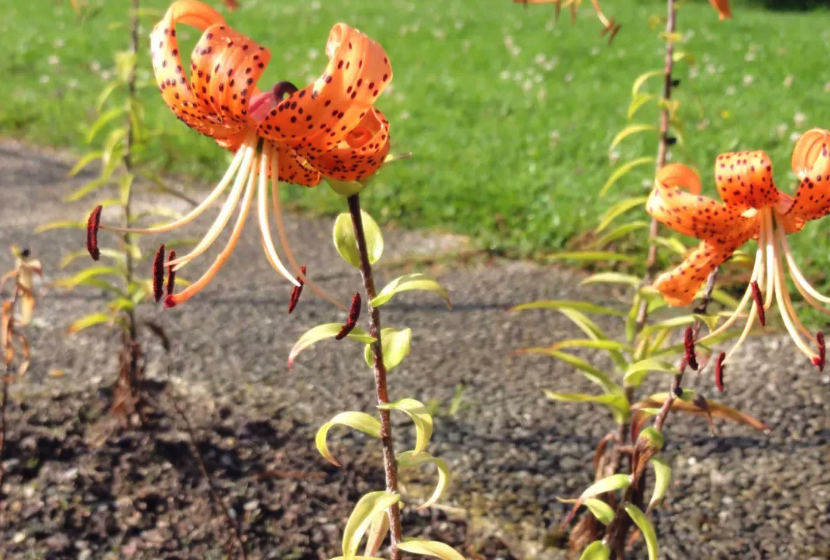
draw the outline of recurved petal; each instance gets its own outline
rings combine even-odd
[[[776,204],[779,200],[780,194],[773,182],[770,158],[761,150],[732,153],[725,153],[718,156],[715,163],[715,175],[718,192],[726,205],[741,212],[750,208],[760,209],[765,206]]]
[[[692,302],[697,292],[706,280],[710,273],[729,258],[741,243],[725,245],[721,245],[707,241],[702,241],[696,250],[682,263],[678,267],[663,274],[652,285],[661,292],[669,305],[676,306],[686,305]]]
[[[731,18],[731,11],[728,0],[710,0],[710,2],[714,8],[718,11],[720,21],[721,20]]]
[[[830,156],[828,152],[830,148],[830,132],[815,129],[804,134],[797,144],[793,156],[793,169],[799,176],[801,180],[793,201],[785,217],[786,228],[788,233],[800,230],[807,221],[820,218],[830,213]]]
[[[361,122],[375,101],[392,79],[392,69],[384,49],[372,39],[347,25],[340,23],[332,28],[325,51],[330,60],[324,73],[317,81],[280,102],[265,118],[260,125],[259,132],[260,136],[287,143],[302,153],[319,153],[337,147]]]
[[[389,124],[381,112],[371,107],[360,123],[340,144],[337,148],[326,151],[318,156],[309,155],[309,162],[325,176],[331,177],[340,181],[358,181],[371,175],[382,166],[390,148],[389,133]]]
[[[313,167],[303,158],[297,154],[295,150],[281,143],[273,143],[277,149],[277,153],[279,172],[279,181],[283,182],[296,184],[308,187],[313,187],[319,184],[321,180],[320,172]],[[268,173],[271,178],[273,171],[271,165],[269,165]]]
[[[690,192],[695,195],[700,194],[702,189],[700,179],[697,173],[687,166],[680,164],[668,164],[658,170],[656,176],[656,182],[660,185],[670,188],[673,187],[684,187]]]

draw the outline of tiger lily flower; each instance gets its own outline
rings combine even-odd
[[[719,14],[719,19],[722,20],[731,18],[731,11],[730,6],[728,0],[710,0],[710,2]]]
[[[141,234],[169,232],[189,224],[213,204],[232,183],[230,193],[210,229],[192,251],[164,264],[175,272],[209,249],[227,225],[235,208],[240,209],[228,243],[205,274],[184,290],[166,297],[164,306],[171,307],[184,302],[204,288],[220,270],[238,242],[251,207],[255,206],[265,253],[272,267],[296,287],[303,281],[318,294],[347,310],[306,278],[288,244],[279,201],[279,181],[314,187],[324,178],[333,185],[361,185],[382,166],[389,151],[389,123],[373,105],[392,77],[392,69],[384,49],[369,37],[340,22],[331,29],[326,48],[329,62],[321,77],[301,90],[286,81],[262,92],[256,86],[270,59],[269,50],[229,27],[219,13],[197,0],[180,0],[173,3],[151,34],[152,62],[163,99],[179,119],[199,133],[212,137],[219,145],[235,154],[227,172],[211,193],[187,215],[165,226],[129,230],[100,224],[100,229]],[[179,23],[195,27],[203,33],[191,56],[189,74],[180,57],[176,28]],[[282,263],[273,242],[269,220],[270,210],[274,211],[279,238],[294,275]],[[269,177],[271,187],[271,210],[268,202]]]
[[[824,336],[809,332],[796,315],[786,284],[785,271],[788,270],[796,288],[807,303],[824,313],[830,313],[822,304],[830,304],[830,298],[819,293],[807,280],[796,264],[786,236],[800,231],[808,221],[820,218],[830,213],[830,131],[815,128],[804,134],[795,145],[791,166],[801,182],[794,197],[778,190],[773,181],[770,159],[763,151],[728,153],[718,156],[715,163],[716,185],[723,203],[700,195],[701,184],[697,174],[686,166],[676,164],[668,165],[659,170],[646,209],[659,222],[679,233],[701,239],[699,246],[676,268],[659,276],[653,284],[672,306],[689,304],[710,273],[729,258],[738,248],[751,239],[758,240],[755,262],[747,290],[735,312],[717,329],[697,342],[703,342],[725,331],[751,306],[747,323],[737,343],[726,357],[724,364],[743,343],[757,318],[763,324],[766,310],[776,301],[786,328],[798,348],[821,370],[824,366]]]

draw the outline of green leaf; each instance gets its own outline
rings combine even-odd
[[[624,378],[624,382],[627,387],[639,387],[646,376],[653,371],[667,373],[674,375],[678,375],[679,371],[674,365],[666,361],[655,358],[648,358],[630,365],[626,371]]]
[[[546,354],[569,364],[583,372],[588,380],[600,386],[608,393],[612,393],[621,389],[617,384],[612,381],[607,375],[587,362],[573,355],[545,348],[529,348],[518,351],[522,353],[535,353]]]
[[[119,189],[120,201],[122,206],[126,206],[129,202],[132,184],[135,176],[131,173],[126,173],[120,178],[119,183]]]
[[[653,165],[655,161],[654,157],[642,157],[631,161],[624,164],[615,170],[600,190],[598,196],[600,197],[604,196],[609,189],[621,178],[633,169],[637,167],[649,164]]]
[[[509,310],[512,311],[520,311],[536,309],[571,309],[587,313],[591,313],[601,315],[610,315],[622,317],[624,313],[614,309],[582,301],[556,300],[542,300],[540,301],[517,305]]]
[[[57,229],[86,229],[87,225],[86,221],[58,221],[40,225],[35,230],[35,234]]]
[[[360,256],[350,213],[342,213],[336,219],[333,232],[334,245],[341,257],[347,262],[356,268],[360,269]],[[377,224],[369,214],[361,210],[362,220],[370,263],[374,264],[381,258],[384,247],[383,237]]]
[[[548,350],[558,350],[566,348],[588,348],[606,350],[611,350],[631,352],[632,348],[627,344],[621,342],[609,340],[575,339],[569,339],[552,344]]]
[[[344,324],[336,323],[330,323],[315,327],[303,334],[291,350],[288,361],[289,369],[293,366],[293,363],[298,354],[321,340],[334,337],[339,333]],[[355,327],[347,336],[351,339],[365,343],[371,343],[377,340],[361,329]]]
[[[70,290],[82,284],[87,280],[104,275],[119,275],[120,271],[114,267],[93,267],[84,270],[68,278],[63,278],[55,282],[55,284],[68,290]]]
[[[414,456],[415,450],[402,452],[397,457],[399,469],[414,468],[426,464],[434,464],[438,473],[438,482],[434,491],[431,496],[425,503],[418,507],[419,510],[425,509],[438,501],[451,480],[451,476],[449,468],[446,462],[442,459],[434,457],[426,452],[421,452]]]
[[[611,411],[616,423],[621,424],[626,423],[630,415],[630,408],[629,403],[626,397],[623,393],[619,392],[600,395],[591,395],[579,393],[557,393],[549,390],[545,390],[546,396],[553,400],[568,402],[591,402],[603,405]]]
[[[694,315],[685,315],[681,316],[675,317],[652,324],[643,329],[643,334],[649,334],[664,329],[675,329],[675,328],[688,326],[694,323],[695,319]]]
[[[364,553],[367,557],[372,557],[376,555],[387,535],[390,528],[389,517],[386,512],[381,512],[375,516],[371,524],[366,537],[367,541],[365,546]]]
[[[683,51],[677,51],[673,53],[673,58],[674,62],[685,62],[689,66],[696,66],[696,58],[694,54],[689,52]]]
[[[593,234],[599,234],[605,229],[619,216],[634,208],[644,206],[648,200],[648,197],[635,197],[633,198],[628,198],[616,203],[604,213],[600,221]]]
[[[108,184],[110,178],[110,174],[105,174],[84,184],[84,185],[62,199],[66,202],[73,202],[81,199],[98,189]]]
[[[78,173],[90,163],[102,157],[103,153],[102,151],[94,151],[87,154],[80,158],[72,168],[67,174],[68,177],[73,177]]]
[[[624,507],[628,514],[641,531],[644,537],[646,542],[649,560],[658,560],[658,546],[656,533],[652,524],[641,510],[634,504],[627,503]]]
[[[641,280],[639,277],[632,275],[613,272],[605,272],[592,275],[580,282],[580,285],[586,285],[596,283],[610,283],[627,284],[633,287],[635,287],[640,284]]]
[[[128,51],[115,52],[115,67],[116,73],[121,81],[125,83],[128,82],[130,76],[136,65],[137,58],[136,54]]]
[[[655,475],[653,494],[648,506],[647,512],[652,510],[664,497],[670,484],[671,474],[671,468],[666,461],[656,456],[651,458],[650,463],[654,469]]]
[[[601,249],[620,238],[635,231],[645,229],[650,227],[650,223],[645,221],[634,221],[619,226],[593,242],[590,246]]]
[[[596,498],[590,498],[585,501],[585,505],[591,512],[602,524],[607,525],[614,519],[614,511],[609,504]]]
[[[102,90],[98,97],[96,101],[96,111],[100,112],[108,99],[111,95],[121,84],[117,82],[111,82]]]
[[[600,251],[582,251],[580,252],[564,252],[551,254],[544,257],[547,260],[573,260],[596,261],[605,261],[636,262],[637,258],[627,255],[612,252]]]
[[[653,125],[637,124],[633,124],[626,127],[616,135],[609,147],[609,151],[614,150],[620,142],[629,136],[647,131],[659,132],[659,128]]]
[[[411,329],[398,330],[391,328],[384,328],[381,332],[381,338],[383,351],[384,365],[389,372],[399,365],[409,353],[412,339],[412,333]],[[373,361],[372,344],[366,344],[364,351],[364,357],[367,364],[370,368],[373,367]]]
[[[657,99],[657,96],[650,94],[638,94],[633,97],[629,105],[627,112],[627,120],[630,120],[636,115],[637,111],[647,103],[653,100]]]
[[[664,70],[651,70],[643,73],[638,76],[633,83],[632,90],[632,97],[636,97],[639,93],[640,88],[650,79],[655,77],[664,75]]]
[[[321,426],[316,435],[315,440],[316,445],[319,452],[325,459],[336,466],[340,466],[340,463],[335,460],[328,449],[327,442],[327,435],[330,428],[336,425],[344,425],[360,431],[366,434],[379,439],[381,436],[381,425],[378,419],[368,414],[360,412],[345,412],[338,414],[329,421]]]
[[[434,292],[441,296],[445,301],[448,308],[452,307],[446,290],[436,281],[420,273],[413,273],[397,278],[385,286],[381,292],[369,303],[374,307],[378,307],[388,302],[396,294],[404,291],[415,290],[421,290]]]
[[[112,316],[102,313],[94,313],[86,316],[71,323],[67,329],[67,334],[74,334],[92,326],[105,323],[109,323],[113,320]]]
[[[101,130],[114,120],[125,114],[125,109],[122,107],[111,109],[100,115],[99,117],[88,130],[85,136],[85,141],[90,144]]]
[[[630,485],[630,479],[629,475],[623,474],[615,474],[604,478],[594,483],[583,492],[580,496],[578,503],[584,503],[587,499],[592,498],[604,493],[611,492],[626,488]]]
[[[375,517],[400,500],[400,495],[383,491],[368,493],[359,500],[348,520],[343,535],[342,550],[344,560],[354,560],[361,540]]]
[[[80,249],[82,250],[75,251],[63,257],[59,264],[59,268],[63,269],[79,258],[89,258],[89,252],[85,249]],[[124,262],[124,255],[117,250],[109,249],[100,249],[101,255],[112,259],[118,262]]]
[[[600,541],[594,541],[585,548],[579,560],[609,560],[611,551],[609,547]]]
[[[407,414],[412,420],[416,428],[416,444],[412,455],[416,455],[424,451],[431,437],[433,429],[433,420],[426,408],[421,402],[410,398],[405,398],[394,402],[378,405],[378,408],[384,410],[398,410]]]
[[[440,542],[415,539],[406,539],[404,542],[399,544],[398,548],[405,552],[438,558],[442,560],[465,560],[463,556],[456,551],[450,546]]]

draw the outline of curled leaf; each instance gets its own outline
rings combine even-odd
[[[289,370],[293,365],[294,361],[300,353],[311,346],[315,343],[323,339],[336,337],[344,325],[337,323],[330,323],[315,327],[303,334],[291,350],[288,360]],[[353,328],[346,337],[365,343],[371,343],[377,340],[364,331],[358,328]]]
[[[417,509],[421,510],[424,509],[436,503],[443,493],[451,479],[449,467],[443,459],[434,457],[425,451],[414,455],[415,451],[405,451],[397,456],[398,466],[402,469],[418,467],[424,464],[434,464],[438,472],[438,482],[434,491],[429,499]]]
[[[416,444],[415,448],[412,452],[413,457],[425,450],[431,436],[433,429],[433,420],[426,408],[421,402],[410,398],[405,398],[395,402],[379,405],[378,408],[385,410],[399,410],[407,414],[412,420],[416,428]]]
[[[316,435],[315,442],[318,450],[325,459],[336,466],[340,466],[340,463],[335,460],[328,449],[327,442],[327,435],[329,430],[336,425],[344,425],[360,431],[366,434],[379,439],[381,436],[381,425],[378,419],[368,414],[360,412],[344,412],[338,414],[329,421],[321,426]]]
[[[630,365],[627,369],[624,378],[625,386],[638,387],[649,373],[654,372],[659,372],[668,373],[674,375],[678,375],[679,371],[674,365],[666,361],[655,358],[648,358]]]
[[[430,556],[444,560],[465,560],[463,556],[456,551],[450,546],[440,542],[415,539],[408,539],[398,545],[400,550],[414,554],[418,554],[426,556]]]
[[[379,491],[364,495],[358,502],[348,520],[343,534],[342,549],[344,560],[354,560],[361,540],[375,517],[400,500],[400,495],[384,491]]]
[[[384,328],[381,332],[381,338],[383,350],[384,365],[388,372],[398,366],[409,353],[412,339],[412,333],[411,329],[398,330],[391,328]],[[364,359],[369,367],[373,367],[373,361],[372,344],[366,344],[364,351]]]
[[[650,512],[664,497],[669,486],[671,475],[671,467],[662,459],[656,456],[651,458],[650,463],[655,471],[655,482],[652,497],[648,505],[647,512]]]
[[[381,512],[375,516],[368,531],[366,545],[364,551],[365,557],[372,557],[376,555],[386,537],[390,528],[389,517],[386,512]]]
[[[434,292],[441,296],[445,301],[448,308],[452,307],[446,290],[436,281],[420,273],[413,273],[397,278],[385,286],[377,296],[371,300],[372,307],[378,307],[388,302],[396,294],[404,291],[415,290],[421,290]]]
[[[631,518],[643,534],[646,542],[648,555],[649,560],[658,560],[658,546],[656,533],[652,524],[645,515],[636,505],[628,503],[624,506],[626,511]]]
[[[611,551],[609,547],[600,541],[594,541],[585,548],[579,560],[609,560]]]
[[[349,213],[342,213],[336,219],[333,232],[333,237],[335,248],[344,260],[356,268],[360,269],[360,256],[357,245],[353,223]],[[381,258],[384,247],[384,241],[379,226],[369,214],[361,210],[362,221],[370,263],[374,264]]]
[[[590,498],[585,501],[585,505],[591,512],[602,524],[607,525],[614,519],[614,510],[610,505],[603,501],[596,498]]]
[[[616,392],[603,395],[590,395],[578,393],[558,393],[546,390],[545,393],[547,397],[553,400],[569,402],[591,402],[604,405],[611,411],[617,424],[621,424],[626,423],[629,417],[629,403],[624,393],[620,392]]]

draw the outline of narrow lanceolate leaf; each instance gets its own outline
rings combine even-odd
[[[649,373],[656,372],[668,373],[674,375],[678,375],[679,371],[674,365],[669,362],[655,358],[648,358],[630,365],[626,371],[624,378],[625,386],[634,387],[638,387]]]
[[[90,163],[102,157],[102,151],[94,151],[87,154],[77,161],[75,165],[72,168],[67,174],[68,177],[73,177],[83,169]]]
[[[606,392],[610,393],[621,390],[620,386],[615,383],[603,372],[582,359],[570,354],[553,350],[546,348],[527,348],[519,351],[519,353],[535,353],[548,355],[565,362],[579,370],[584,374],[587,379],[603,388]]]
[[[421,402],[410,398],[405,398],[398,401],[381,405],[377,407],[384,410],[398,410],[407,414],[412,420],[416,428],[416,445],[412,455],[416,455],[424,451],[431,437],[433,429],[433,420],[426,408]]]
[[[610,548],[601,541],[594,541],[585,548],[579,560],[609,560],[611,551]]]
[[[569,339],[552,344],[548,350],[556,351],[567,348],[586,348],[606,350],[610,350],[632,352],[631,346],[627,344],[618,341],[606,340],[576,339]]]
[[[449,309],[451,304],[446,290],[436,281],[420,273],[414,273],[397,278],[385,286],[377,296],[370,302],[373,307],[378,307],[386,303],[393,298],[395,294],[405,291],[414,290],[421,290],[433,292],[441,296],[445,301]]]
[[[613,140],[609,148],[609,151],[614,150],[621,141],[632,135],[648,131],[652,131],[657,132],[659,128],[653,125],[637,124],[633,124],[628,126],[618,133]]]
[[[35,234],[57,229],[86,229],[87,221],[58,221],[40,225],[35,230]]]
[[[382,545],[390,529],[389,518],[387,512],[381,512],[373,519],[367,534],[367,540],[364,551],[365,557],[374,557],[377,553]]]
[[[627,119],[630,120],[634,117],[639,109],[649,102],[657,99],[657,96],[650,94],[641,93],[634,96],[631,101],[628,108],[627,113]]]
[[[637,167],[649,164],[649,165],[653,165],[656,160],[652,157],[641,157],[624,164],[615,170],[600,190],[598,196],[602,197],[615,183],[633,169]]]
[[[599,234],[611,224],[616,218],[632,209],[644,206],[648,199],[648,197],[637,197],[633,198],[628,198],[614,204],[610,209],[605,212],[600,220],[600,222],[594,231],[594,234]]]
[[[303,334],[291,350],[288,360],[289,369],[291,368],[297,356],[303,351],[311,346],[315,343],[328,338],[333,338],[338,335],[343,326],[341,323],[330,323],[315,327]],[[358,328],[353,328],[347,336],[351,339],[365,343],[371,343],[377,340],[364,331]]]
[[[381,341],[382,341],[384,365],[388,371],[398,366],[409,353],[412,339],[412,333],[411,329],[398,330],[391,328],[384,328],[381,332]],[[373,367],[373,361],[372,344],[367,344],[364,350],[364,357],[367,364],[370,368]]]
[[[576,512],[587,500],[608,492],[613,492],[621,489],[626,488],[630,485],[630,479],[629,475],[621,474],[615,474],[597,481],[587,488],[574,503],[573,507],[563,524],[564,525],[570,522]],[[568,502],[570,500],[560,500]]]
[[[354,560],[361,540],[375,517],[400,500],[400,495],[388,492],[379,491],[367,494],[361,498],[350,516],[344,531],[342,545],[343,559],[348,560]]]
[[[72,202],[80,200],[96,190],[107,185],[110,180],[110,174],[105,174],[88,182],[76,190],[65,197],[64,196],[64,201],[68,202]]]
[[[624,394],[619,392],[602,395],[591,395],[579,393],[559,393],[547,390],[545,392],[547,397],[553,400],[569,402],[592,402],[605,406],[611,411],[616,423],[621,424],[628,421],[630,407],[627,399]]]
[[[649,560],[658,560],[658,546],[656,533],[652,524],[646,516],[636,505],[629,503],[625,505],[625,510],[640,530],[645,538]]]
[[[73,252],[62,258],[59,264],[59,268],[63,269],[70,265],[71,263],[80,258],[88,258],[89,254],[86,249],[81,249],[81,250]],[[116,250],[110,249],[100,249],[99,251],[101,256],[105,256],[117,262],[124,262],[125,258],[124,254]]]
[[[651,458],[650,463],[655,471],[655,479],[652,497],[648,506],[647,512],[651,511],[664,497],[669,486],[671,477],[671,467],[661,458],[656,456]]]
[[[67,329],[67,334],[74,334],[92,326],[111,322],[114,319],[110,315],[102,313],[94,313],[86,316],[71,323]]]
[[[648,228],[651,223],[644,221],[636,221],[624,224],[623,224],[595,240],[592,244],[592,246],[598,249],[602,249],[617,240],[631,233]]]
[[[327,442],[327,435],[329,430],[336,425],[342,425],[350,427],[376,438],[381,438],[381,426],[378,419],[368,414],[360,412],[345,412],[338,414],[329,421],[321,426],[316,435],[315,442],[318,450],[323,457],[331,463],[340,467],[340,463],[335,460],[328,449]]]
[[[711,414],[712,417],[724,419],[747,425],[759,430],[766,431],[770,430],[769,426],[753,417],[734,408],[725,405],[716,401],[707,400],[708,411],[704,410],[697,406],[692,402],[687,402],[681,399],[672,399],[671,411],[691,414],[706,417]],[[649,408],[660,408],[668,397],[668,393],[658,393],[650,396],[644,400],[632,405],[632,410],[637,410]]]
[[[653,70],[642,73],[638,76],[633,83],[632,90],[632,97],[638,96],[639,91],[644,84],[650,79],[659,76],[664,75],[664,70]]]
[[[341,257],[354,267],[360,268],[360,259],[352,220],[350,213],[342,213],[336,219],[333,232],[334,245]],[[361,211],[363,228],[365,235],[370,264],[374,264],[381,258],[384,247],[384,241],[379,227],[372,217],[366,211]]]
[[[414,455],[415,451],[405,451],[397,456],[398,464],[400,469],[414,468],[426,464],[434,464],[438,473],[438,481],[435,489],[430,498],[418,508],[420,510],[429,507],[438,501],[451,480],[451,476],[449,468],[447,464],[443,459],[434,457],[425,451]]]
[[[607,525],[614,519],[614,510],[609,504],[596,498],[590,498],[585,501],[585,505],[598,520],[605,525]]]
[[[624,313],[614,309],[582,301],[554,300],[543,300],[524,304],[517,305],[509,310],[512,311],[520,311],[536,309],[573,309],[581,312],[602,315],[612,315],[622,317]]]
[[[596,283],[607,283],[626,284],[635,287],[642,281],[637,276],[613,272],[604,272],[592,275],[580,282],[580,285],[586,285]]]
[[[551,254],[544,257],[547,260],[572,260],[595,261],[608,261],[631,262],[636,262],[638,258],[628,255],[605,251],[583,251],[581,252],[564,252]]]
[[[124,108],[113,108],[102,114],[88,130],[85,137],[86,143],[91,143],[97,134],[111,122],[123,115],[125,111]]]
[[[435,557],[444,560],[465,560],[464,557],[448,545],[435,541],[429,541],[417,539],[408,539],[398,545],[399,550],[413,554]]]
[[[68,278],[63,278],[55,282],[55,284],[68,290],[70,290],[82,284],[87,280],[101,276],[108,275],[118,275],[120,272],[116,267],[93,267],[84,270]]]

